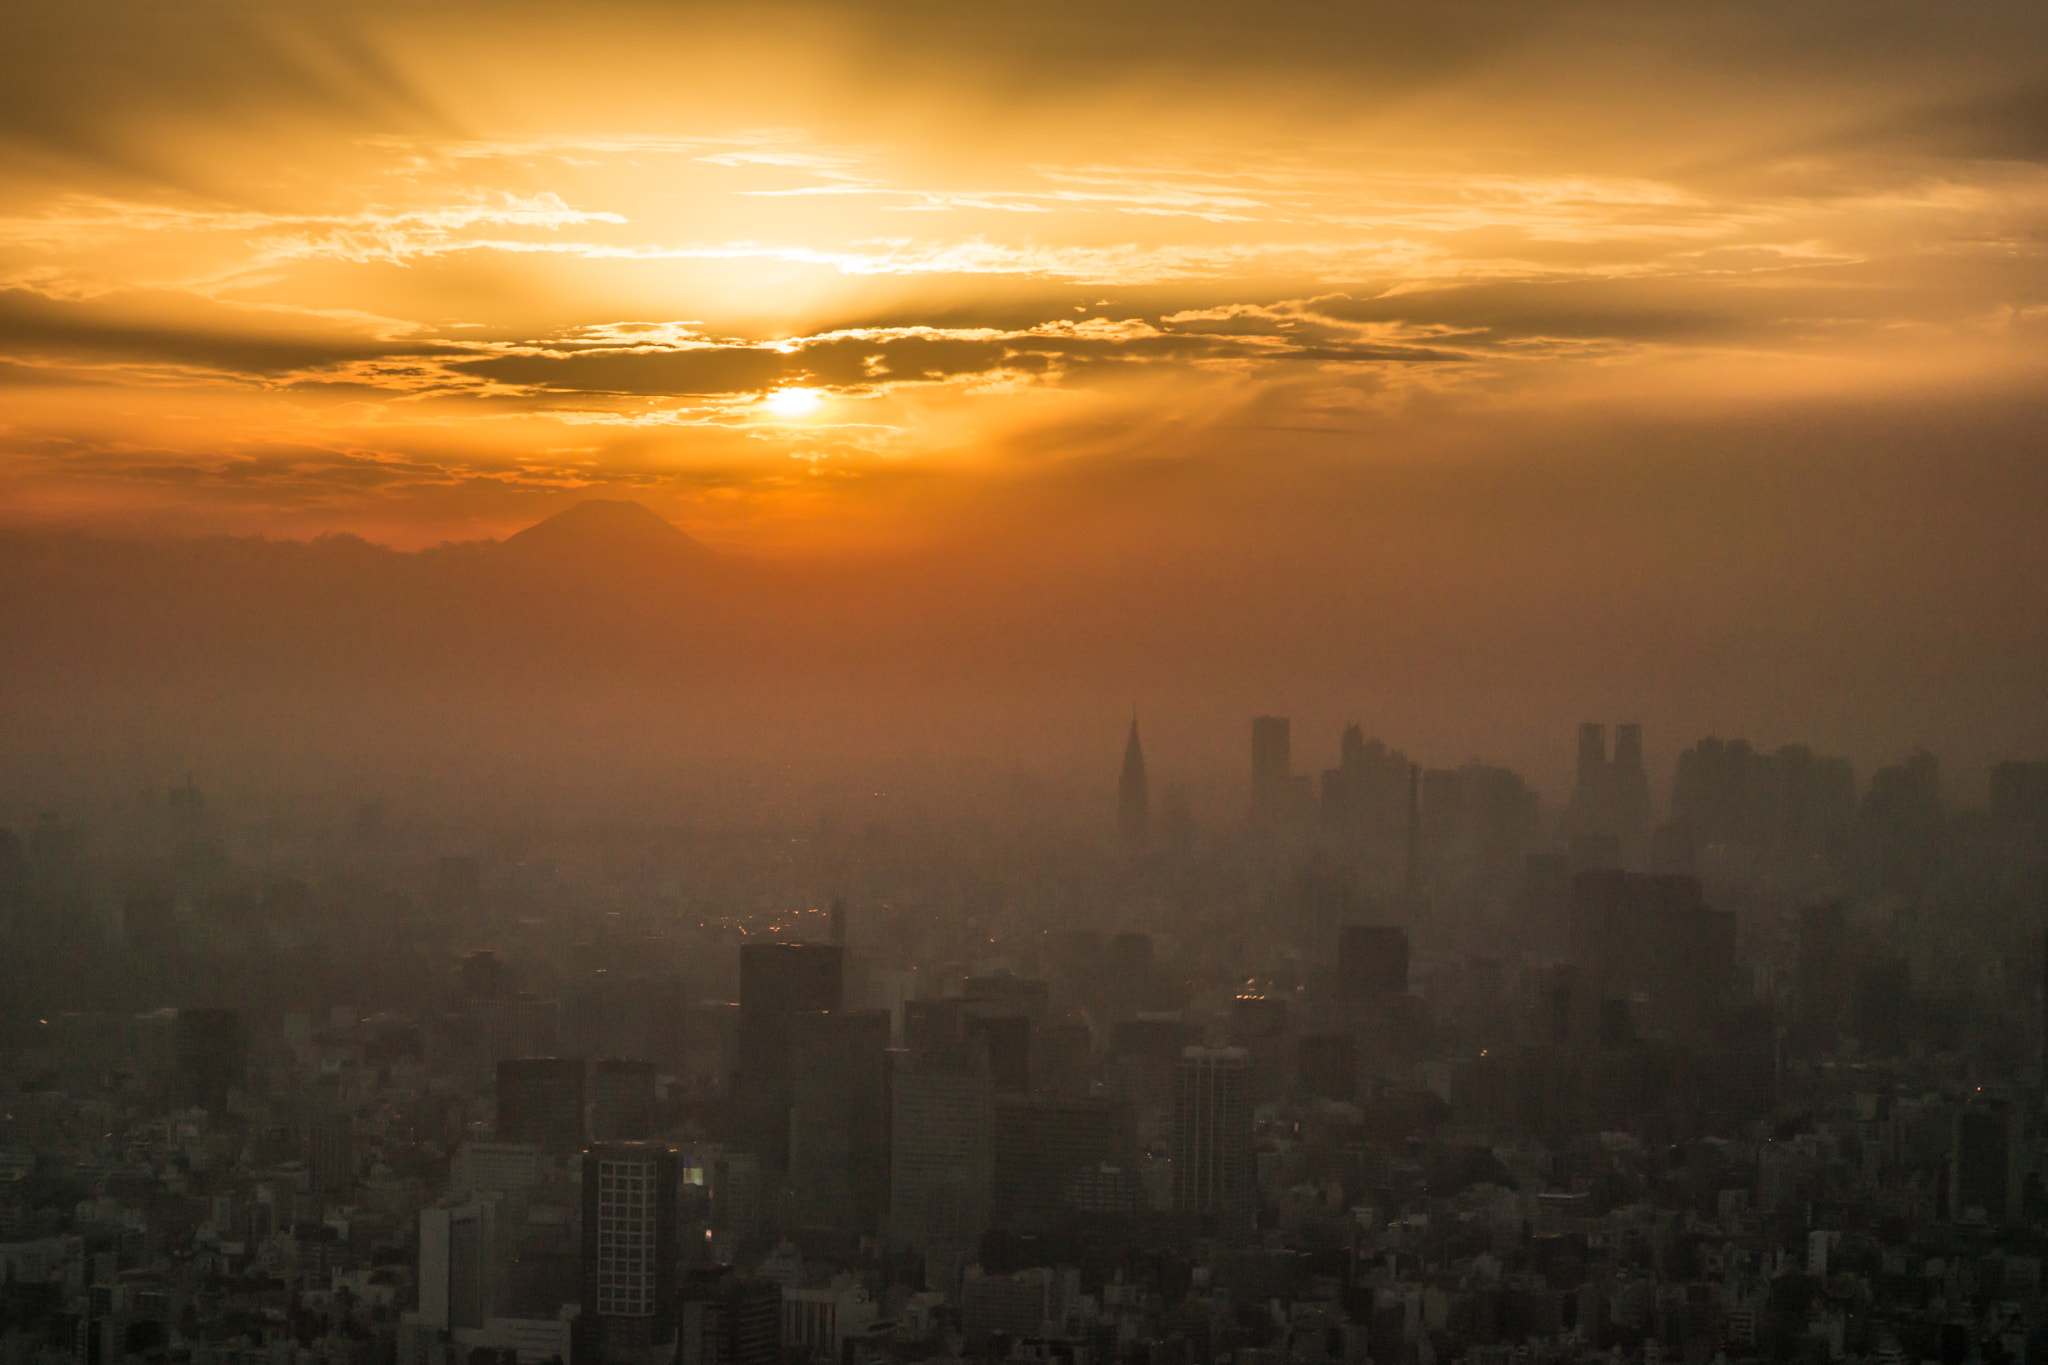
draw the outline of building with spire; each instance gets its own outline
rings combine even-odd
[[[1119,787],[1118,824],[1123,841],[1131,846],[1145,843],[1149,833],[1149,787],[1136,716],[1134,711],[1125,750]]]

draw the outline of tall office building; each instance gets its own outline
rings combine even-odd
[[[1606,730],[1604,724],[1596,722],[1581,722],[1578,732],[1576,787],[1579,792],[1593,794],[1604,784],[1607,765],[1607,749]]]
[[[531,1143],[558,1157],[580,1151],[584,1143],[585,1068],[581,1058],[530,1057],[499,1061],[496,1070],[496,1141],[510,1143]]]
[[[1176,1213],[1215,1220],[1218,1235],[1231,1240],[1243,1239],[1253,1231],[1256,1212],[1256,1172],[1248,1052],[1240,1048],[1210,1049],[1190,1047],[1183,1052],[1177,1073],[1173,1133],[1174,1152],[1173,1193]]]
[[[1105,1166],[1131,1170],[1135,1152],[1132,1117],[1128,1106],[1106,1099],[999,1096],[995,1102],[992,1153],[992,1220],[1000,1225],[1033,1229],[1054,1223],[1063,1211],[1078,1202],[1076,1184]]]
[[[890,1237],[899,1246],[955,1256],[972,1255],[988,1222],[992,1161],[994,1088],[984,1047],[965,1044],[905,1058],[893,1077],[890,1178]]]
[[[1610,770],[1611,797],[1616,834],[1627,843],[1643,838],[1648,823],[1649,795],[1642,740],[1642,726],[1638,723],[1620,723],[1614,727],[1614,752]]]
[[[789,1180],[793,1218],[800,1226],[830,1228],[859,1235],[876,1231],[886,1204],[890,1018],[887,1010],[805,1013],[792,1019],[793,1098],[789,1134]]]
[[[675,1365],[782,1365],[782,1287],[774,1280],[738,1275],[730,1265],[693,1268],[681,1287],[679,1338]]]
[[[465,955],[460,965],[460,978],[462,998],[467,1005],[503,1000],[511,995],[508,972],[505,965],[496,952],[487,949],[474,951]]]
[[[1135,712],[1132,718],[1120,775],[1118,815],[1120,835],[1126,844],[1139,845],[1145,843],[1149,834],[1149,786]]]
[[[584,1154],[582,1174],[583,1316],[603,1362],[653,1362],[673,1357],[677,1328],[677,1162],[674,1150],[654,1143],[614,1143],[594,1146]]]
[[[1156,1008],[1158,991],[1155,946],[1151,935],[1137,931],[1124,931],[1111,936],[1101,953],[1098,965],[1102,974],[1102,1007],[1113,1019],[1125,1017],[1134,1012]]]
[[[1979,1102],[1969,1104],[1956,1113],[1949,1184],[1950,1218],[1955,1221],[1975,1221],[1979,1216],[1993,1224],[2017,1222],[2021,1215],[2024,1161],[2019,1147],[2022,1130],[2019,1114],[2005,1101]]]
[[[1408,988],[1410,949],[1407,931],[1399,926],[1352,924],[1339,929],[1336,982],[1339,997],[1348,1000],[1367,1000],[1406,995]]]
[[[771,942],[741,946],[736,1092],[740,1124],[746,1140],[762,1158],[765,1170],[779,1174],[787,1169],[790,1114],[793,1090],[791,1023],[797,1015],[842,1009],[844,1002],[844,948],[837,944]]]
[[[905,1000],[902,1005],[904,1046],[911,1052],[926,1052],[956,1044],[961,1040],[963,1031],[964,1001],[960,996]]]
[[[1294,793],[1291,759],[1290,721],[1287,717],[1259,716],[1252,721],[1252,811],[1255,821],[1278,823],[1283,821],[1289,812]]]
[[[596,1061],[591,1068],[591,1138],[593,1142],[642,1141],[655,1137],[657,1089],[656,1065],[651,1061],[608,1058]]]
[[[1031,1039],[1032,1027],[1030,1018],[1021,1014],[970,1014],[964,1020],[965,1035],[969,1040],[980,1039],[987,1047],[992,1081],[997,1093],[1020,1094],[1028,1092],[1032,1085]]]
[[[463,1328],[481,1328],[496,1309],[494,1274],[495,1210],[490,1202],[474,1202],[460,1206],[421,1210],[419,1226],[418,1300],[422,1324],[441,1331]]]
[[[315,1115],[309,1123],[307,1131],[306,1159],[313,1191],[321,1195],[348,1195],[353,1191],[357,1175],[353,1116],[346,1112],[328,1112]]]
[[[1633,1033],[1695,1041],[1706,1035],[1734,1002],[1737,961],[1734,914],[1707,907],[1698,878],[1595,869],[1580,872],[1572,879],[1571,956],[1577,970],[1571,977],[1565,1031],[1579,1044],[1599,1035],[1618,1042]],[[1601,1013],[1612,1001],[1622,1011],[1601,1024]]]
[[[1633,861],[1643,852],[1641,845],[1647,830],[1649,798],[1640,724],[1617,724],[1612,758],[1608,754],[1606,726],[1596,722],[1584,722],[1579,727],[1577,782],[1565,812],[1567,829],[1575,838],[1612,841],[1624,858]]]
[[[1796,1042],[1805,1047],[1824,1049],[1832,1045],[1846,1014],[1850,989],[1849,938],[1845,904],[1837,901],[1802,907],[1798,912],[1796,951],[1793,974],[1793,999]]]
[[[242,1085],[244,1073],[244,1039],[238,1014],[234,1010],[217,1008],[182,1008],[177,1011],[173,1031],[173,1054],[176,1094],[182,1103],[216,1112],[224,1108],[228,1091]]]

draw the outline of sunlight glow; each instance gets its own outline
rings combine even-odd
[[[787,388],[774,391],[765,398],[764,405],[776,417],[788,420],[798,419],[809,415],[817,410],[823,399],[822,393],[816,389],[804,388]]]

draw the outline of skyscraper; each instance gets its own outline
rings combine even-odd
[[[1642,726],[1638,723],[1622,723],[1615,726],[1615,740],[1610,779],[1615,833],[1625,841],[1632,842],[1643,837],[1648,820],[1649,796],[1642,740]]]
[[[306,1160],[314,1192],[323,1195],[347,1195],[353,1192],[356,1179],[356,1154],[353,1117],[348,1112],[329,1112],[315,1115],[307,1125]]]
[[[1626,863],[1638,862],[1645,850],[1642,846],[1648,820],[1649,798],[1640,724],[1626,723],[1615,725],[1612,759],[1608,756],[1606,726],[1596,722],[1584,722],[1579,727],[1577,782],[1566,811],[1566,828],[1576,839],[1588,841],[1585,848],[1605,847]]]
[[[1183,1052],[1177,1073],[1173,1132],[1174,1150],[1173,1187],[1175,1212],[1215,1220],[1219,1236],[1236,1241],[1252,1232],[1257,1211],[1249,1052],[1240,1048],[1210,1049],[1190,1047]]]
[[[555,1155],[568,1155],[583,1148],[585,1083],[584,1064],[580,1058],[533,1057],[500,1061],[496,1070],[497,1141],[512,1143],[532,1143]]]
[[[583,1318],[593,1331],[600,1360],[607,1362],[650,1362],[673,1355],[677,1324],[677,1164],[674,1150],[651,1142],[596,1145],[584,1154],[582,1176]]]
[[[1351,924],[1339,929],[1336,983],[1339,997],[1348,1000],[1366,1000],[1405,995],[1408,990],[1410,947],[1407,931],[1397,925]]]
[[[992,1151],[992,1219],[1007,1226],[1042,1227],[1054,1221],[1069,1203],[1078,1176],[1106,1165],[1128,1170],[1133,1155],[1132,1118],[1128,1106],[1108,1099],[1006,1096],[996,1099]]]
[[[1597,722],[1583,722],[1579,725],[1577,759],[1577,786],[1579,790],[1590,794],[1598,790],[1604,782],[1607,763],[1607,748],[1605,725]]]
[[[831,1228],[854,1234],[872,1233],[878,1227],[884,1206],[887,1180],[888,1086],[891,1019],[887,1010],[816,1012],[794,1016],[792,1023],[793,1098],[789,1134],[789,1181],[794,1219],[801,1226]]]
[[[1149,835],[1149,786],[1135,712],[1131,721],[1119,784],[1119,831],[1125,843],[1135,846],[1144,843]]]
[[[680,1331],[675,1365],[780,1365],[782,1354],[782,1288],[776,1281],[739,1275],[728,1265],[692,1269],[681,1290]]]
[[[994,1092],[985,1047],[965,1044],[911,1057],[894,1075],[891,1137],[890,1238],[900,1246],[944,1255],[967,1256],[974,1252],[988,1221],[992,1162]]]
[[[244,1069],[244,1041],[239,1018],[235,1010],[216,1008],[184,1008],[177,1011],[172,1035],[177,1094],[183,1103],[215,1111],[225,1108],[227,1091],[242,1084]]]
[[[787,1167],[792,1084],[791,1028],[796,1015],[840,1009],[843,1005],[843,947],[833,944],[772,942],[744,945],[741,950],[737,1093],[743,1132],[768,1171],[780,1175]]]
[[[1279,823],[1287,813],[1293,790],[1291,758],[1290,722],[1287,717],[1259,716],[1252,721],[1252,811],[1255,821]]]
[[[482,1327],[495,1308],[493,1276],[494,1204],[480,1201],[456,1207],[422,1209],[419,1226],[419,1305],[423,1324],[441,1330]]]
[[[1976,1101],[1959,1110],[1955,1116],[1949,1188],[1950,1208],[1947,1215],[1954,1221],[1973,1220],[1980,1215],[1994,1225],[2018,1220],[2021,1211],[2022,1163],[2018,1149],[2021,1126],[2018,1115],[2009,1103],[2002,1101]]]
[[[610,1058],[598,1060],[592,1068],[591,1138],[597,1142],[638,1141],[654,1137],[657,1079],[655,1063],[648,1061]]]

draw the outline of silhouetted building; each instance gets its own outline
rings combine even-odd
[[[462,960],[460,970],[462,995],[466,1003],[481,1003],[501,1000],[510,994],[508,975],[504,963],[493,950],[479,950],[467,954]]]
[[[797,1015],[792,1021],[793,1091],[789,1144],[789,1182],[793,1219],[801,1227],[834,1228],[854,1235],[875,1232],[887,1206],[890,1015],[886,1010],[827,1012]]]
[[[1075,1189],[1086,1173],[1106,1165],[1125,1169],[1134,1157],[1129,1108],[1107,1099],[1000,1096],[995,1100],[992,1154],[992,1218],[999,1225],[1037,1229],[1053,1222],[1066,1210],[1087,1199],[1086,1192]]]
[[[1879,892],[1911,898],[1923,894],[1938,874],[1945,851],[1946,815],[1939,788],[1939,766],[1934,756],[1920,751],[1904,763],[1876,770],[1858,811],[1858,835],[1867,865],[1874,869]]]
[[[774,1280],[738,1275],[730,1265],[692,1268],[680,1289],[680,1326],[675,1365],[782,1365],[782,1287]]]
[[[1613,1040],[1619,1015],[1598,1015],[1602,1001],[1633,1001],[1625,1034],[1698,1041],[1731,1004],[1737,964],[1734,915],[1705,906],[1699,879],[1602,870],[1578,872],[1573,881],[1572,955],[1576,965],[1573,1011],[1595,1011],[1595,1031]],[[1581,1026],[1573,1025],[1574,1040],[1583,1039]]]
[[[963,983],[962,1006],[964,1015],[988,1018],[1013,1015],[1026,1018],[1034,1025],[1043,1025],[1049,1017],[1050,983],[1042,979],[1020,976],[1005,971],[985,976],[969,976]]]
[[[992,1082],[998,1094],[1025,1094],[1031,1089],[1031,1020],[1025,1015],[970,1015],[965,1020],[966,1038],[983,1040],[987,1048]]]
[[[1252,1099],[1250,1093],[1250,1054],[1241,1048],[1209,1049],[1190,1047],[1184,1051],[1178,1067],[1173,1129],[1173,1189],[1175,1212],[1214,1220],[1218,1235],[1236,1241],[1252,1231],[1257,1200]]]
[[[225,1108],[228,1091],[242,1085],[245,1066],[245,1044],[240,1019],[235,1010],[215,1008],[186,1008],[178,1010],[173,1029],[175,1092],[182,1103],[217,1112]]]
[[[842,1009],[844,1002],[844,949],[837,945],[773,942],[741,946],[737,1097],[745,1139],[772,1173],[786,1170],[792,1083],[791,1027],[796,1015]]]
[[[592,1146],[582,1158],[583,1320],[603,1362],[650,1362],[674,1353],[677,1333],[677,1162],[674,1150],[652,1143],[617,1143]]]
[[[1989,813],[1996,827],[2034,841],[2048,840],[2048,761],[2008,761],[1995,764],[1989,775]]]
[[[1519,889],[1525,853],[1537,834],[1539,801],[1517,774],[1502,768],[1474,763],[1455,769],[1421,770],[1415,811],[1417,890],[1458,900],[1509,897]]]
[[[1802,907],[1797,918],[1797,937],[1792,985],[1795,1043],[1803,1049],[1824,1049],[1831,1047],[1844,1022],[1850,999],[1849,944],[1846,907],[1840,901]]]
[[[1298,1087],[1310,1095],[1349,1103],[1356,1097],[1360,1062],[1357,1041],[1350,1034],[1317,1034],[1300,1037],[1295,1048],[1295,1074]]]
[[[1150,934],[1126,930],[1113,935],[1107,944],[1102,964],[1104,1003],[1109,1014],[1118,1017],[1156,1007],[1159,991],[1155,971],[1154,943]]]
[[[1626,860],[1643,856],[1648,820],[1648,788],[1640,725],[1624,724],[1615,727],[1615,745],[1612,759],[1608,755],[1606,726],[1587,721],[1579,726],[1576,784],[1566,811],[1566,829],[1573,836],[1596,836],[1615,840]]]
[[[958,997],[933,998],[906,1000],[903,1005],[904,1047],[912,1053],[930,1051],[957,1044],[961,1040],[964,1001]]]
[[[596,1061],[590,1071],[591,1106],[590,1135],[593,1142],[648,1141],[656,1135],[657,1076],[655,1064],[649,1061],[609,1058]]]
[[[992,1159],[994,1090],[984,1046],[964,1044],[904,1058],[893,1076],[890,1182],[890,1240],[898,1246],[956,1257],[971,1255],[988,1223]]]
[[[354,1190],[357,1172],[353,1116],[345,1112],[329,1112],[315,1115],[308,1125],[306,1158],[312,1189],[323,1196],[347,1196]]]
[[[1086,1022],[1072,1021],[1049,1024],[1037,1034],[1032,1059],[1032,1082],[1034,1090],[1053,1095],[1065,1096],[1086,1095],[1090,1084],[1092,1068],[1092,1034]]]
[[[538,1057],[503,1060],[496,1067],[496,1138],[503,1143],[531,1143],[554,1155],[567,1155],[582,1149],[584,1140],[585,1068],[581,1058]]]
[[[1406,929],[1390,925],[1345,925],[1339,931],[1336,981],[1339,998],[1350,1000],[1369,1000],[1407,994],[1410,948]]]
[[[1786,746],[1769,755],[1755,751],[1745,739],[1723,741],[1709,736],[1678,756],[1673,781],[1671,827],[1689,846],[1688,858],[1709,847],[1722,846],[1805,857],[1838,851],[1855,820],[1854,773],[1847,759],[1820,757],[1803,745]]]
[[[2019,1221],[2022,1184],[2021,1154],[2018,1149],[2020,1127],[2017,1113],[2010,1104],[2001,1101],[1972,1103],[1956,1114],[1949,1188],[1951,1205],[1947,1215],[1954,1221],[1973,1221],[1979,1217],[1995,1225]]]
[[[1119,782],[1118,822],[1120,835],[1126,844],[1142,845],[1149,837],[1149,786],[1135,713],[1130,726]]]
[[[1850,1000],[1851,1026],[1863,1052],[1872,1057],[1895,1057],[1907,1048],[1912,1022],[1912,990],[1910,965],[1905,958],[1882,953],[1857,965]]]
[[[423,1324],[439,1330],[481,1328],[496,1309],[492,1280],[492,1254],[496,1237],[495,1206],[488,1202],[474,1202],[450,1208],[422,1209],[419,1223],[418,1302]]]
[[[1294,795],[1291,759],[1290,721],[1286,717],[1258,716],[1252,721],[1252,813],[1255,820],[1268,823],[1283,822],[1290,813]]]
[[[1640,724],[1622,723],[1615,726],[1615,749],[1610,771],[1611,795],[1616,833],[1626,841],[1639,841],[1645,833],[1649,806],[1649,795]]]

